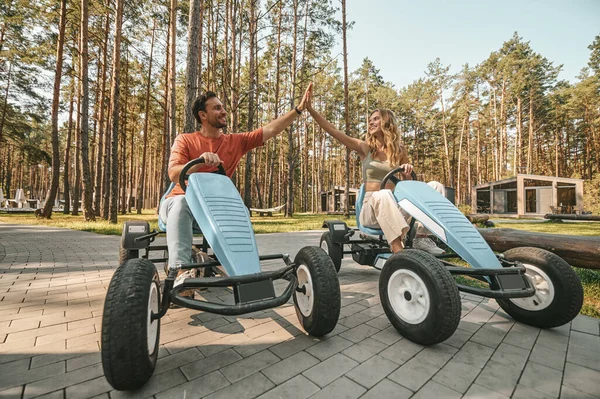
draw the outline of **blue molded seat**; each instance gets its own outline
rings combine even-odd
[[[174,184],[172,181],[164,195],[161,197],[160,204],[164,201],[167,195],[172,191],[175,186],[175,182]],[[158,226],[161,232],[166,232],[166,225],[159,216],[158,219]],[[193,228],[193,234],[202,234],[202,232],[198,225],[196,221],[194,219]],[[159,208],[160,210],[160,205]]]
[[[373,228],[366,227],[361,225],[360,220],[360,214],[365,194],[365,188],[363,183],[360,187],[355,207],[356,211],[355,213],[357,226],[359,230],[367,234],[375,236],[383,236],[384,234],[382,230]]]

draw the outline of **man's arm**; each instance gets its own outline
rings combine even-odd
[[[300,115],[295,109],[293,109],[282,116],[274,120],[265,126],[263,128],[263,143],[267,141],[271,138],[275,136],[291,125],[294,120]],[[312,83],[310,83],[305,92],[301,102],[296,108],[300,111],[304,111],[306,102],[312,88]]]

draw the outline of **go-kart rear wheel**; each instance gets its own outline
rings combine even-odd
[[[150,314],[159,312],[160,297],[159,278],[154,264],[146,259],[132,259],[121,265],[115,272],[109,285],[104,307],[102,323],[102,342],[101,355],[104,374],[111,386],[118,390],[132,390],[143,386],[152,376],[157,361],[160,331],[160,319],[152,320]]]
[[[386,262],[381,273],[379,283],[379,289],[382,306],[389,320],[400,334],[416,343],[424,345],[431,345],[444,341],[454,333],[460,321],[461,307],[459,291],[451,275],[441,262],[432,255],[420,250],[405,250],[390,257]]]
[[[128,261],[128,260],[133,259],[139,258],[139,250],[137,249],[128,249],[121,247],[120,246],[119,257],[119,265],[121,265]]]
[[[536,289],[535,295],[527,298],[503,299],[496,299],[501,308],[517,321],[540,328],[550,328],[565,325],[578,315],[583,303],[583,291],[580,279],[568,263],[558,256],[548,251],[539,248],[525,247],[509,249],[504,254],[505,258],[511,261],[519,261],[523,263],[526,269],[526,275],[533,284]]]
[[[340,270],[343,253],[343,246],[332,241],[332,234],[328,231],[323,233],[320,240],[320,247],[328,254],[332,261],[337,273]]]
[[[304,329],[312,336],[319,337],[329,333],[335,328],[339,317],[341,305],[341,297],[339,283],[335,269],[329,256],[321,248],[308,246],[301,249],[296,256],[294,262],[297,266],[296,273],[298,281],[298,287],[293,296],[297,316]]]

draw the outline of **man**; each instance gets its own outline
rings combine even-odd
[[[189,174],[199,171],[214,171],[218,165],[222,163],[227,175],[232,176],[241,158],[249,151],[261,145],[287,128],[304,111],[307,94],[311,88],[312,82],[307,89],[300,104],[290,111],[265,126],[251,132],[232,134],[224,134],[221,129],[227,126],[227,114],[222,103],[213,92],[208,91],[196,100],[193,107],[194,116],[201,126],[201,130],[190,134],[182,134],[177,136],[171,150],[168,168],[168,174],[171,181],[177,183],[175,187],[160,206],[159,217],[167,226],[167,242],[169,257],[169,266],[173,266],[178,263],[191,263],[192,257],[193,224],[195,221],[185,198],[184,192],[178,183],[181,171],[186,163],[201,156],[205,159],[205,163],[196,165],[189,170]],[[176,284],[185,278],[193,276],[193,272],[189,270],[177,277]]]

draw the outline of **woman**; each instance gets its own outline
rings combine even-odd
[[[350,137],[336,128],[321,115],[312,108],[312,90],[307,99],[306,108],[318,124],[329,134],[349,149],[357,152],[362,162],[362,171],[365,194],[359,219],[363,226],[381,229],[389,243],[393,253],[403,250],[403,238],[409,228],[407,221],[409,215],[400,208],[392,192],[394,185],[391,181],[387,182],[385,190],[380,189],[381,182],[387,173],[400,166],[404,168],[403,177],[410,180],[413,167],[408,161],[407,150],[401,142],[399,131],[392,111],[385,109],[376,109],[369,115],[367,136],[365,141]],[[413,246],[435,254],[439,254],[444,252],[429,239],[420,227]]]

